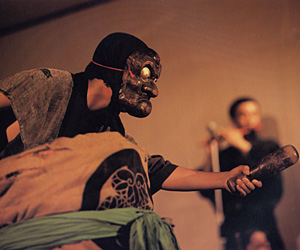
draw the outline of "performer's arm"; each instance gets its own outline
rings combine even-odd
[[[8,142],[9,142],[15,138],[20,132],[19,123],[20,122],[16,121],[10,125],[7,129],[6,131],[7,137]]]
[[[0,110],[4,108],[10,107],[11,104],[9,99],[2,93],[0,91]]]
[[[183,191],[194,191],[202,189],[213,189],[224,188],[230,192],[227,184],[227,180],[233,177],[237,177],[241,174],[248,175],[249,173],[249,166],[239,166],[229,171],[217,173],[199,171],[188,169],[181,167],[176,168],[170,176],[163,182],[162,188],[166,190]],[[237,188],[240,193],[245,196],[257,187],[261,187],[262,185],[261,181],[254,180],[251,182],[246,178],[241,179],[243,180],[237,179]]]
[[[19,125],[18,121],[15,121],[7,127],[6,131],[7,137],[8,142],[9,142],[13,139],[18,135],[20,131],[19,129]],[[11,106],[11,102],[10,101],[4,94],[0,92],[0,112],[1,110],[1,109],[5,109],[10,107]],[[0,117],[1,119],[5,119],[5,117]]]

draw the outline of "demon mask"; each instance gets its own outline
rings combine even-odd
[[[158,96],[158,89],[155,83],[160,76],[161,68],[160,59],[157,53],[153,49],[149,49],[145,51],[136,51],[131,54],[127,59],[126,64],[124,71],[122,80],[123,82],[120,89],[119,94],[119,104],[121,108],[121,112],[126,112],[131,115],[137,117],[145,117],[150,114],[152,109],[152,105],[149,98],[154,98]]]

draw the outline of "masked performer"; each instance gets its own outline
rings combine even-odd
[[[54,69],[38,69],[21,72],[0,82],[0,103],[7,120],[3,127],[7,136],[2,136],[8,144],[4,146],[0,163],[0,205],[1,249],[43,248],[80,249],[179,249],[176,239],[169,224],[159,218],[153,211],[152,195],[160,189],[173,190],[198,190],[202,188],[228,188],[226,183],[227,179],[249,171],[248,166],[240,166],[230,171],[222,173],[202,173],[174,165],[160,156],[151,156],[126,137],[119,113],[126,112],[135,117],[145,117],[151,113],[150,98],[158,96],[158,90],[155,84],[160,75],[161,69],[160,59],[157,53],[136,37],[123,33],[113,33],[102,40],[98,46],[91,61],[84,72],[76,74]],[[250,182],[246,177],[237,181],[239,191],[245,195],[262,183],[255,180]]]

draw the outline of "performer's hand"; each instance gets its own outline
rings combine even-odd
[[[228,179],[235,177],[239,177],[238,178],[236,182],[237,186],[236,187],[239,192],[244,196],[245,196],[248,194],[257,187],[262,187],[262,182],[257,180],[253,180],[251,181],[245,176],[249,175],[250,171],[249,167],[247,166],[242,165],[235,168],[228,172],[228,178],[226,178],[225,185],[226,190],[230,192],[231,192],[227,184]]]

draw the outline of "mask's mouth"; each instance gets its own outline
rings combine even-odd
[[[151,113],[152,109],[152,104],[150,101],[150,97],[146,94],[142,94],[144,95],[140,95],[134,99],[125,99],[121,100],[120,105],[121,106],[123,111],[121,112],[126,112],[130,115],[135,117],[142,118],[147,116]]]
[[[139,102],[143,101],[150,102],[151,95],[150,97],[148,93],[143,93],[139,95],[138,100]]]

